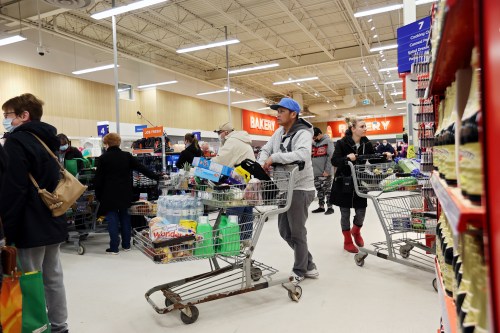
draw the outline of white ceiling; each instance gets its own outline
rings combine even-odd
[[[118,16],[117,21],[119,60],[119,79],[134,86],[176,79],[178,84],[160,87],[160,89],[193,96],[197,93],[223,88],[227,83],[225,47],[221,47],[183,54],[176,54],[175,49],[225,40],[225,26],[230,38],[238,38],[242,43],[229,46],[229,65],[231,69],[266,63],[280,63],[279,68],[231,75],[230,86],[245,94],[231,93],[232,102],[260,97],[275,101],[284,96],[301,94],[304,106],[323,110],[315,120],[323,120],[351,113],[359,115],[378,114],[397,114],[401,112],[393,102],[402,97],[389,95],[395,90],[402,91],[401,84],[384,86],[384,82],[398,79],[397,72],[379,72],[380,68],[396,66],[397,57],[396,50],[369,53],[371,47],[396,43],[396,29],[403,25],[402,10],[356,19],[353,15],[355,11],[380,7],[399,2],[395,1],[364,0],[172,0],[165,3]],[[94,20],[89,15],[111,8],[111,1],[96,1],[84,8],[70,10],[51,5],[44,1],[76,6],[90,0],[37,0],[0,0],[0,36],[18,33],[21,18],[22,32],[29,40],[1,47],[0,60],[6,61],[69,75],[75,70],[112,62],[112,40],[111,19]],[[80,76],[86,79],[113,84],[113,71],[109,70]],[[39,43],[37,4],[40,8],[42,44],[50,50],[44,57],[38,56],[36,49]],[[318,75],[319,80],[275,86],[272,82]],[[198,97],[221,103],[227,103],[227,96],[220,94]],[[417,19],[427,16],[431,5],[417,6]],[[237,106],[254,110],[264,107],[264,103],[237,104]],[[370,99],[371,107],[361,106],[361,99]],[[351,87],[355,98],[345,97]],[[116,0],[117,6],[133,2]],[[385,100],[389,105],[387,109],[383,108]],[[344,103],[354,99],[356,103]]]

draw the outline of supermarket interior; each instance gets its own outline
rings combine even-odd
[[[0,150],[0,247],[3,278],[0,291],[0,332],[9,332],[195,332],[280,332],[296,330],[312,332],[406,332],[471,333],[500,332],[500,229],[500,197],[495,134],[500,121],[500,0],[0,0],[0,100],[4,117]]]

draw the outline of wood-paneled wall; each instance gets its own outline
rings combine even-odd
[[[63,132],[69,136],[96,136],[96,121],[115,121],[115,103],[114,86],[72,77],[8,63],[0,61],[0,72],[2,76],[0,83],[0,103],[2,104],[10,98],[28,92],[34,94],[45,102],[43,121],[50,123],[57,127],[59,132]],[[120,100],[120,122],[129,123],[144,123],[138,119],[136,113],[139,109],[150,122],[167,127],[206,130],[212,130],[228,119],[227,106],[186,96],[154,89],[140,91],[134,91],[134,101]],[[242,129],[241,109],[232,107],[232,121],[236,129]]]

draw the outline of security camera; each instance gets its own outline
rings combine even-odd
[[[37,50],[38,55],[43,56],[45,55],[47,51],[46,50],[44,46],[39,46],[38,45]]]

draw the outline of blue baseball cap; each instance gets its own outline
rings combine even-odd
[[[294,99],[290,98],[282,98],[278,104],[271,105],[270,108],[274,110],[276,110],[280,107],[282,107],[294,112],[297,112],[295,113],[300,114],[300,106]]]

